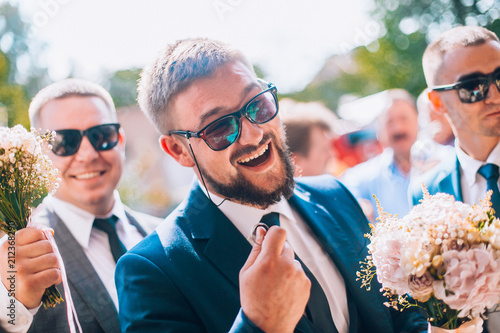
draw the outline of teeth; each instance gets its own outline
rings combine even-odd
[[[81,174],[75,176],[76,179],[88,179],[99,176],[100,174],[100,172],[90,172]]]
[[[238,163],[243,164],[241,163],[246,163],[252,160],[257,158],[262,155],[268,150],[269,146],[270,145],[266,145],[260,152],[258,152],[254,155],[245,159],[238,161]]]

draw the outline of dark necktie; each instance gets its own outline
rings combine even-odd
[[[96,218],[93,225],[94,227],[107,233],[112,254],[115,262],[128,250],[126,248],[120,240],[117,233],[116,228],[116,221],[119,219],[114,215],[110,217],[105,219]]]
[[[296,254],[296,259],[300,262],[306,275],[311,282],[311,288],[310,297],[306,309],[306,317],[316,326],[324,332],[337,332],[336,328],[333,322],[328,302],[326,297],[319,283],[312,273]],[[271,227],[275,225],[279,226],[279,213],[270,213],[263,216],[260,222],[265,224]]]
[[[492,164],[486,164],[481,167],[477,172],[486,179],[487,183],[487,190],[491,190],[493,191],[491,199],[493,209],[495,210],[495,216],[500,218],[500,194],[498,185],[499,171],[499,166]]]

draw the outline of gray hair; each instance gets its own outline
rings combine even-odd
[[[430,87],[439,84],[445,84],[439,81],[438,77],[443,66],[443,59],[446,53],[462,47],[474,46],[478,46],[490,41],[499,41],[499,38],[491,31],[485,28],[477,26],[459,26],[444,32],[437,39],[427,46],[423,56],[423,67],[427,85]]]
[[[40,123],[40,111],[47,103],[53,100],[73,96],[95,96],[101,98],[108,106],[110,114],[114,121],[117,121],[116,109],[111,96],[104,88],[99,85],[89,81],[71,78],[63,80],[53,83],[39,91],[31,101],[29,109],[29,116],[32,127],[38,127]]]
[[[415,110],[415,114],[418,115],[418,111],[415,98],[407,91],[403,89],[395,88],[397,89],[391,89],[384,91],[386,92],[383,110],[377,118],[375,125],[378,131],[385,126],[384,123],[386,119],[387,112],[396,101],[402,101],[407,103]]]
[[[179,40],[162,50],[154,61],[142,71],[138,87],[138,102],[141,108],[152,121],[160,132],[166,134],[172,125],[170,110],[173,99],[191,84],[198,79],[209,76],[226,63],[234,61],[239,61],[255,73],[253,67],[241,52],[230,47],[226,44],[218,41],[204,38]]]

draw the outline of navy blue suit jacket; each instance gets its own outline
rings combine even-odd
[[[428,172],[419,177],[413,178],[410,183],[409,190],[409,197],[410,195],[412,205],[417,205],[423,197],[422,184],[425,184],[430,194],[435,194],[439,192],[446,193],[454,196],[456,200],[463,201],[461,182],[460,165],[456,156],[449,156],[449,157]]]
[[[116,280],[119,298],[119,315],[122,332],[261,332],[240,312],[239,286],[238,275],[251,250],[251,245],[217,207],[208,199],[196,183],[189,196],[163,223],[158,229],[120,259],[117,265]],[[356,273],[360,268],[359,261],[364,260],[367,254],[367,240],[363,235],[369,232],[368,223],[356,201],[347,189],[331,176],[305,178],[298,181],[294,193],[289,202],[308,224],[343,276],[346,287],[350,319],[350,332],[388,333],[393,332],[426,332],[427,324],[424,317],[415,311],[396,312],[382,305],[386,300],[378,291],[380,287],[375,281],[371,292],[360,288],[360,282],[356,280]],[[303,316],[296,328],[295,332],[320,332]],[[164,235],[161,240],[158,234]]]

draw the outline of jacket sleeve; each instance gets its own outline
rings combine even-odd
[[[121,257],[116,267],[115,278],[119,300],[119,315],[122,332],[132,333],[189,332],[195,333],[207,331],[193,308],[179,290],[172,282],[166,273],[151,260],[140,255],[130,252]],[[231,328],[230,333],[262,333],[262,331],[249,320],[240,309]]]
[[[425,313],[422,309],[416,307],[412,307],[400,311],[390,308],[391,315],[394,329],[394,332],[421,333],[427,333],[428,326]]]
[[[191,308],[182,295],[158,266],[147,258],[133,253],[127,253],[118,261],[115,273],[115,279],[119,300],[119,312],[120,324],[122,332],[135,332],[139,333],[154,332],[204,332],[201,323],[197,322],[196,317]]]

